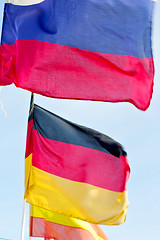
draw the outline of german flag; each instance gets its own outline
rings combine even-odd
[[[48,211],[38,207],[31,205],[30,220],[30,236],[33,237],[42,237],[46,239],[53,239],[60,240],[64,239],[77,240],[108,240],[107,236],[106,236],[102,230],[98,225],[89,223],[84,221],[69,217]]]
[[[99,224],[106,224],[110,225],[123,223],[125,221],[128,204],[126,185],[128,179],[130,170],[126,154],[121,145],[109,137],[92,129],[75,124],[60,117],[34,104],[30,112],[28,127],[25,162],[25,197],[27,202],[52,212],[75,218],[89,222]]]

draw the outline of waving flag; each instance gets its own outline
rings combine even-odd
[[[27,139],[25,169],[25,197],[27,202],[50,211],[97,224],[120,224],[125,221],[128,204],[126,185],[129,175],[129,167],[125,152],[120,144],[107,136],[94,130],[75,124],[60,117],[34,104],[29,118]]]
[[[149,0],[75,0],[8,0],[5,5],[0,57],[1,61],[0,72],[1,70],[0,85],[5,85],[13,83],[17,86],[50,97],[72,99],[81,99],[113,102],[126,101],[130,102],[140,109],[145,110],[149,105],[152,93],[153,84],[154,70],[151,46],[151,29],[152,21],[153,1]]]
[[[50,239],[63,240],[61,239],[68,240],[66,239],[73,240],[108,240],[107,236],[106,236],[102,230],[98,225],[92,224],[73,218],[64,216],[56,213],[50,212],[41,208],[31,205],[30,220],[30,236],[33,237],[41,237]]]

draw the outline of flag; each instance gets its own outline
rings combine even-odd
[[[56,115],[34,104],[29,117],[25,161],[25,197],[27,202],[47,210],[60,214],[93,223],[100,224],[106,224],[110,225],[123,223],[125,221],[128,204],[126,185],[129,175],[129,167],[125,152],[120,144],[109,137],[92,129],[75,124]]]
[[[149,105],[153,88],[154,68],[151,45],[152,14],[154,2],[150,0],[100,0],[38,0],[6,0],[3,23],[0,59],[1,63],[0,69],[1,73],[0,81],[0,85],[7,85],[13,83],[18,87],[47,96],[57,98],[90,100],[116,102],[132,102],[138,109],[145,110]]]
[[[43,238],[60,240],[64,239],[75,240],[108,240],[108,238],[107,237],[99,226],[95,224],[91,224],[80,220],[62,215],[56,213],[50,212],[41,208],[31,205],[30,220],[30,236],[33,237],[43,237]]]

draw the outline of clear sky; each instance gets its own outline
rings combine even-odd
[[[148,110],[144,112],[137,109],[130,103],[110,103],[83,101],[59,100],[51,99],[36,95],[35,102],[57,114],[74,122],[93,128],[106,134],[118,141],[123,145],[128,154],[131,170],[131,175],[128,184],[128,192],[130,205],[128,211],[126,222],[122,225],[118,226],[102,226],[103,229],[110,240],[160,240],[160,224],[159,220],[160,212],[160,149],[160,54],[160,2],[158,2],[155,8],[153,26],[153,51],[156,71],[154,89],[151,105]],[[30,96],[30,92],[11,86],[1,88],[0,96],[0,100],[7,114],[7,119],[4,114],[0,109],[0,239],[20,240],[23,205],[24,185],[24,159],[27,121],[28,115]],[[29,239],[28,234],[28,230],[29,220],[27,215],[26,223],[25,240]],[[2,22],[3,0],[0,3],[0,23]]]

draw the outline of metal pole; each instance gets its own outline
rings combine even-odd
[[[22,223],[21,237],[21,240],[24,240],[24,236],[25,226],[25,221],[26,207],[26,200],[24,200],[23,212]]]

